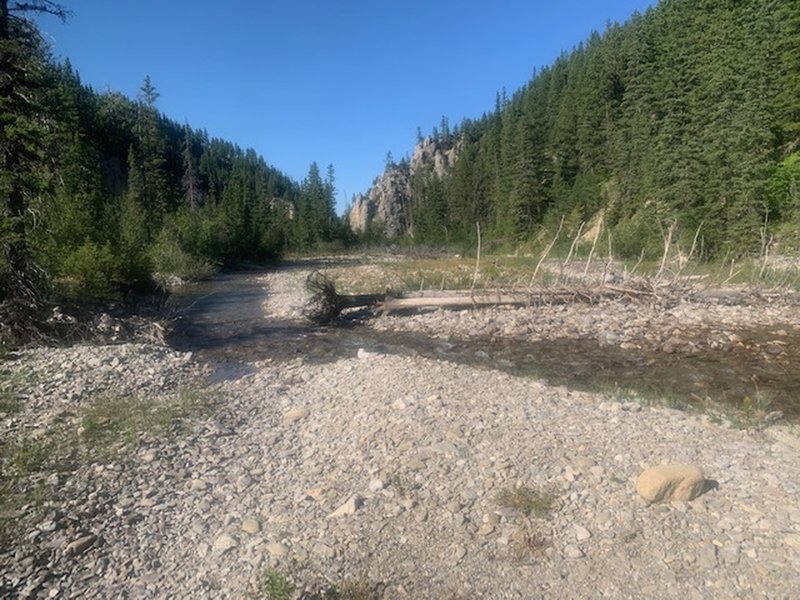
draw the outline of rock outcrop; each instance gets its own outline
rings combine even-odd
[[[442,177],[455,161],[458,151],[458,144],[450,144],[430,137],[422,140],[416,145],[411,159],[388,165],[385,171],[374,180],[373,185],[366,193],[356,195],[350,208],[348,220],[352,230],[359,233],[363,232],[372,224],[378,226],[387,237],[394,237],[408,233],[413,234],[413,221],[410,210],[415,200],[413,192],[412,180],[416,174],[426,172]]]

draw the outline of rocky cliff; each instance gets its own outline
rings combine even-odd
[[[372,224],[381,227],[386,237],[394,237],[408,233],[413,233],[413,220],[410,212],[413,204],[417,199],[413,198],[412,181],[415,175],[422,172],[429,172],[439,177],[443,176],[451,166],[457,157],[458,144],[446,143],[440,140],[429,137],[417,142],[411,159],[388,165],[384,172],[375,179],[371,188],[365,193],[356,195],[349,211],[349,224],[354,232],[363,232]]]

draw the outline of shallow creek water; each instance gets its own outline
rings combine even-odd
[[[271,359],[279,363],[300,358],[307,362],[323,363],[355,356],[359,348],[390,354],[418,355],[506,371],[516,375],[540,378],[552,384],[593,391],[628,390],[646,398],[663,398],[679,404],[696,404],[708,400],[742,406],[746,399],[769,399],[769,410],[780,410],[793,419],[800,419],[800,366],[790,359],[779,360],[766,358],[763,353],[742,351],[727,352],[709,351],[690,356],[603,346],[592,340],[559,339],[539,342],[526,342],[515,339],[442,340],[416,333],[378,332],[362,324],[358,318],[350,318],[335,325],[320,327],[293,322],[265,319],[261,306],[267,293],[258,281],[258,271],[223,274],[212,281],[183,286],[174,293],[172,300],[182,315],[170,341],[175,349],[194,352],[216,366],[214,380],[237,378],[249,372],[248,361]],[[748,331],[739,334],[752,342],[770,338],[768,332]],[[796,332],[784,340],[793,348],[800,348],[800,337]]]

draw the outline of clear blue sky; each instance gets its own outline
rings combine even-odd
[[[509,94],[529,80],[534,69],[551,63],[562,50],[569,50],[595,30],[603,31],[609,21],[623,22],[636,10],[643,11],[656,0],[560,0],[552,3],[529,0],[407,0],[390,2],[381,0],[60,0],[73,14],[65,24],[46,16],[38,21],[56,57],[69,58],[84,82],[99,91],[112,90],[134,97],[148,73],[161,96],[157,106],[169,117],[256,151],[272,164],[300,182],[314,160],[323,171],[330,162],[335,167],[340,213],[355,193],[364,192],[382,170],[388,150],[397,160],[412,152],[418,125],[426,135],[446,115],[452,125],[492,109],[497,91],[505,87]]]

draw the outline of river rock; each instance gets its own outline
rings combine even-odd
[[[286,556],[288,552],[288,550],[286,546],[278,542],[272,542],[266,545],[267,552],[274,558],[282,558]]]
[[[238,543],[235,538],[229,534],[223,533],[215,539],[212,545],[212,548],[215,554],[220,555],[238,546]]]
[[[252,535],[258,533],[261,528],[260,524],[257,519],[251,518],[247,518],[242,521],[241,525],[241,529],[245,532]]]
[[[283,416],[283,421],[286,423],[291,423],[302,419],[308,416],[309,412],[308,409],[302,406],[293,406],[286,411]]]
[[[697,466],[685,464],[666,464],[648,468],[640,474],[636,482],[636,490],[644,499],[651,503],[676,500],[687,501],[694,499],[705,491],[706,483],[702,470]]]
[[[359,509],[363,502],[363,501],[359,495],[352,496],[338,508],[327,516],[328,519],[352,515]]]
[[[65,553],[68,555],[80,555],[94,545],[97,539],[97,536],[93,534],[89,534],[80,537],[66,546]]]

